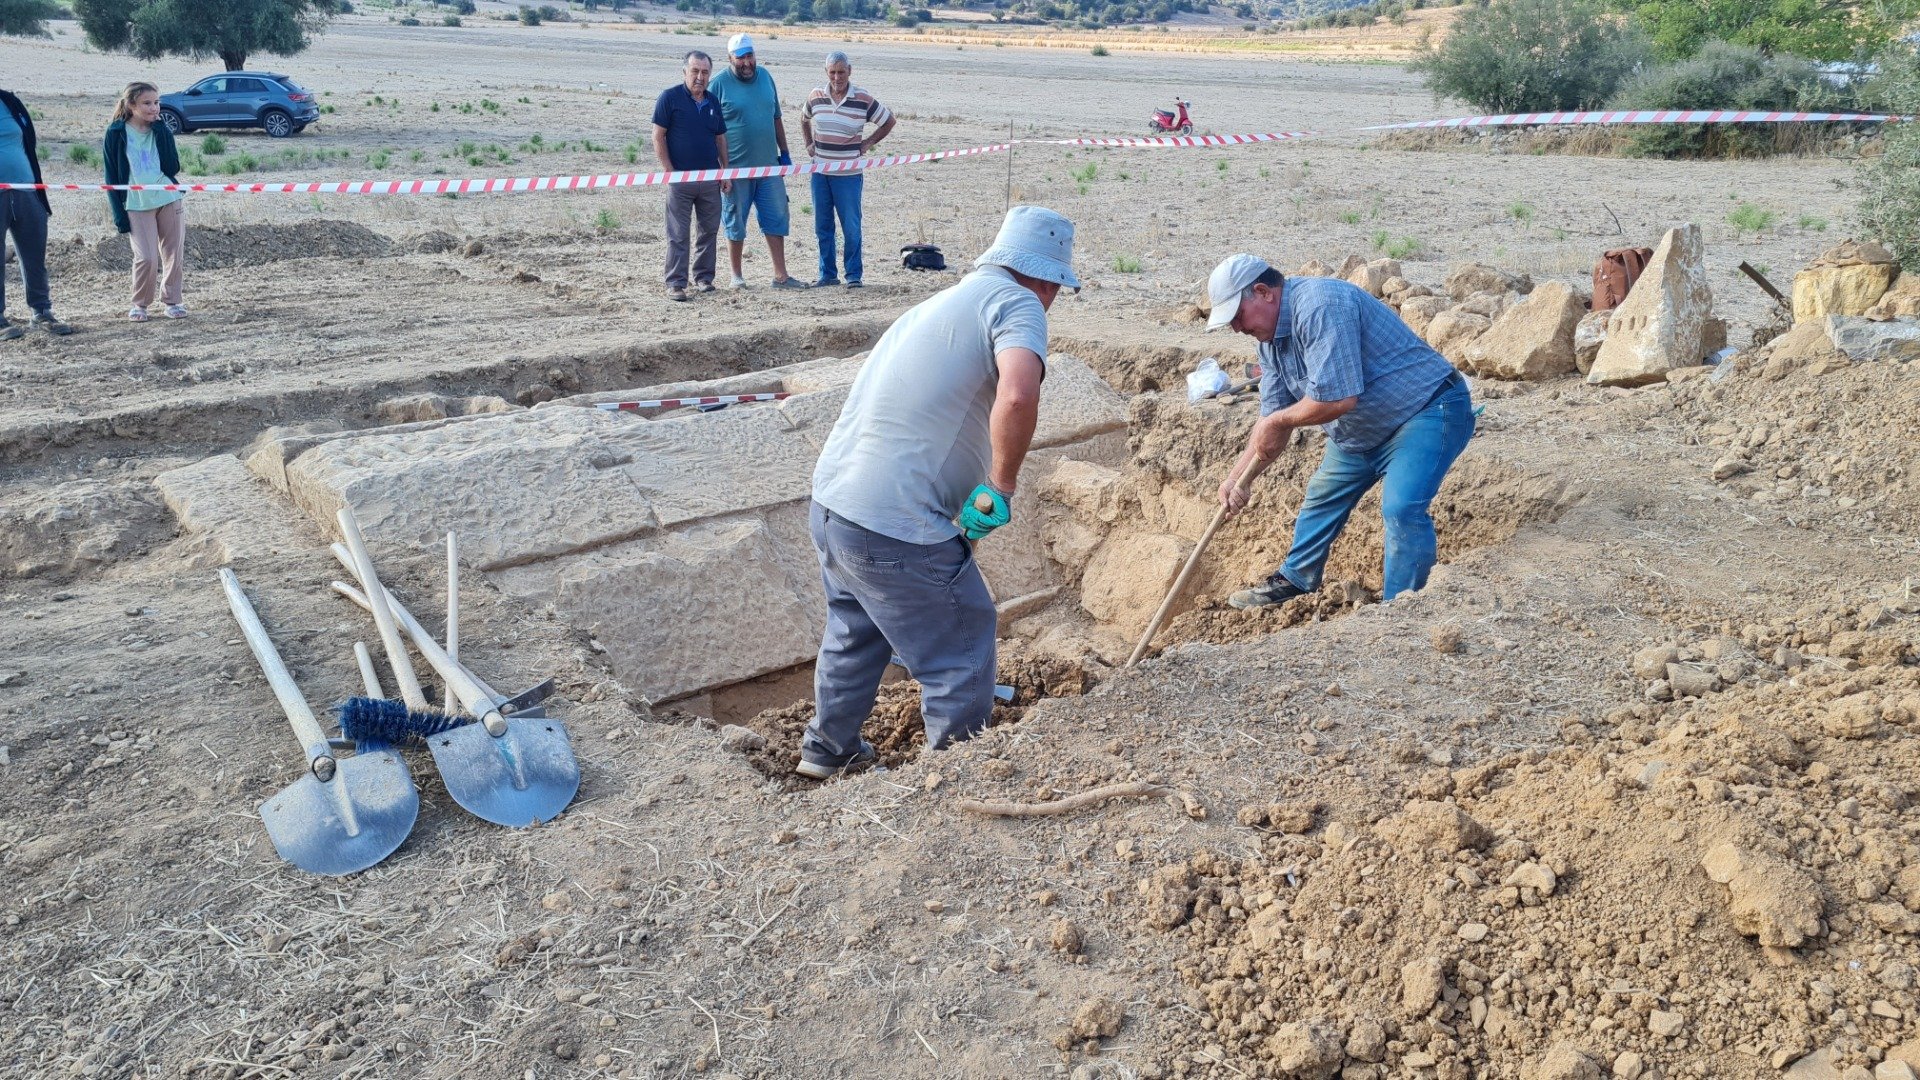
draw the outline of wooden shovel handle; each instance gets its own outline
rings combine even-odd
[[[457,539],[453,532],[449,531],[446,536],[447,612],[446,617],[445,648],[449,658],[457,662],[459,654],[459,580]],[[456,700],[451,686],[446,686],[443,705],[443,710],[450,713],[455,710]]]
[[[367,552],[358,522],[350,506],[342,506],[336,516],[345,542],[354,559],[356,571],[369,600],[372,614],[404,701],[410,709],[422,711],[430,708],[404,643],[400,637],[393,617],[386,604],[386,594]]]
[[[388,600],[396,617],[405,623],[414,644],[429,664],[455,693],[463,708],[487,727],[490,733],[497,736],[506,732],[506,720],[499,710],[500,697],[464,667],[449,657],[443,648],[424,630],[399,601],[389,596]],[[355,595],[351,587],[336,581],[333,587],[349,599],[371,610],[367,596]]]
[[[1223,504],[1217,511],[1173,583],[1128,660],[1126,666],[1131,668],[1141,659],[1188,581],[1218,528],[1223,524],[1227,516],[1227,507]]]
[[[232,613],[305,752],[316,775],[324,780],[331,777],[335,761],[327,752],[327,737],[287,668],[232,571],[221,567],[219,574]]]

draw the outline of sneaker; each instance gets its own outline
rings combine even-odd
[[[771,282],[771,288],[782,290],[806,290],[809,286],[790,276]]]
[[[715,285],[711,280],[698,283],[698,291],[702,293],[711,293],[715,291]]]
[[[685,288],[681,287],[673,287],[668,289],[667,295],[670,300],[678,302],[685,302],[688,298],[688,294]]]
[[[0,317],[0,341],[13,341],[25,337],[27,330],[25,326],[8,321]]]
[[[826,764],[808,760],[803,756],[794,771],[802,777],[823,781],[839,775],[856,773],[872,767],[877,760],[877,754],[872,745],[862,739],[861,748],[851,761],[841,765]]]
[[[1228,599],[1229,605],[1235,609],[1246,610],[1279,604],[1299,596],[1306,595],[1309,591],[1300,588],[1282,575],[1275,572],[1260,586],[1235,592]]]
[[[73,333],[72,327],[58,319],[51,310],[36,312],[32,319],[32,325],[39,327],[56,336],[65,336]]]
[[[846,282],[846,288],[851,289],[856,289],[863,288],[863,282],[859,280],[850,280]]]
[[[183,319],[188,317],[188,311],[183,305],[176,304],[167,306],[164,312],[165,317],[171,319]]]
[[[130,321],[137,322],[145,322],[149,320],[149,315],[146,307],[134,306],[129,312],[128,317]]]
[[[746,280],[743,276],[737,274],[732,276],[731,281],[731,287],[735,289],[744,289],[748,288],[748,284]]]
[[[821,278],[812,283],[812,287],[817,288],[831,287],[841,285],[839,278]]]

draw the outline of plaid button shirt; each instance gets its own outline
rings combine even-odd
[[[1455,373],[1451,364],[1416,335],[1390,308],[1353,284],[1334,278],[1302,277],[1284,281],[1273,340],[1260,346],[1262,417],[1309,398],[1323,403],[1358,397],[1354,409],[1325,425],[1327,437],[1343,451],[1364,455],[1378,447],[1430,401],[1443,382]]]

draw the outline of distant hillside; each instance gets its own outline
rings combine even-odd
[[[1165,23],[1181,12],[1237,19],[1252,23],[1286,24],[1298,29],[1367,26],[1384,19],[1402,20],[1407,10],[1451,5],[1459,0],[1236,0],[1232,3],[1209,3],[1204,0],[984,0],[944,6],[943,11],[986,14],[995,22],[1078,26],[1091,29],[1108,25]],[[940,13],[929,8],[887,0],[730,0],[677,0],[681,10],[719,10],[725,6],[741,16],[781,19],[789,23],[842,20],[887,20],[903,27],[936,20]]]

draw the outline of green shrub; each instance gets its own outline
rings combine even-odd
[[[1112,266],[1115,272],[1126,274],[1140,273],[1142,269],[1142,264],[1139,258],[1123,254],[1115,255]]]
[[[224,153],[227,148],[226,140],[218,134],[209,133],[202,138],[199,149],[202,154],[210,156],[216,156]]]
[[[442,19],[442,25],[446,27],[460,27],[463,25],[461,17],[457,15],[445,15]],[[437,103],[432,111],[438,111]]]
[[[1650,68],[1624,86],[1609,108],[1643,110],[1706,109],[1799,111],[1827,111],[1851,108],[1850,94],[1822,80],[1812,64],[1797,57],[1767,55],[1752,47],[1713,41],[1691,59]],[[1809,135],[1809,125],[1686,125],[1637,125],[1630,135],[1629,153],[1651,157],[1740,157],[1774,153]]]
[[[1108,50],[1102,44],[1095,44],[1091,50],[1091,55],[1104,57],[1110,55]]]
[[[1861,165],[1856,181],[1862,194],[1856,210],[1857,223],[1870,236],[1887,246],[1908,272],[1920,272],[1920,121],[1889,124],[1883,138],[1883,154]],[[1920,111],[1920,56],[1896,49],[1881,58],[1882,76],[1866,89],[1876,108],[1907,115]]]
[[[397,20],[398,25],[412,27],[416,27],[421,25],[420,21],[417,17],[407,16]]]
[[[519,8],[518,15],[519,22],[525,26],[540,26],[542,19],[541,13],[532,7],[523,5]]]
[[[595,228],[602,233],[610,232],[620,228],[621,222],[612,210],[603,208],[597,212],[594,222]]]
[[[1649,54],[1645,41],[1633,27],[1607,14],[1596,0],[1494,0],[1488,7],[1467,9],[1437,48],[1425,42],[1411,68],[1425,74],[1428,88],[1438,97],[1459,98],[1492,113],[1575,110],[1594,107],[1609,97]]]
[[[85,165],[98,164],[99,156],[90,145],[77,143],[70,146],[68,152],[68,160],[74,164]]]
[[[1778,213],[1742,200],[1726,217],[1738,236],[1747,233],[1761,233],[1773,227],[1777,220]]]

